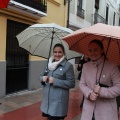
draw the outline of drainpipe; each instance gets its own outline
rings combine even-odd
[[[68,3],[68,7],[67,16],[67,28],[69,28],[69,21],[70,9],[70,2],[73,0],[64,0],[64,4],[65,6],[67,2]]]
[[[70,8],[70,0],[68,0],[68,9],[67,22],[67,28],[69,28],[69,20]]]

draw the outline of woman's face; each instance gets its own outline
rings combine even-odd
[[[59,61],[64,55],[63,49],[60,47],[55,47],[53,51],[53,54],[55,61]]]
[[[90,43],[88,46],[89,54],[90,58],[92,61],[96,61],[102,57],[103,53],[103,49],[101,49],[101,47],[96,43]]]

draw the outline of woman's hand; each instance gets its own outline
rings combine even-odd
[[[100,86],[99,85],[95,85],[93,90],[94,92],[95,93],[99,95],[100,90]]]
[[[91,93],[90,94],[88,98],[90,101],[96,101],[96,100],[98,96],[99,95],[93,92]]]
[[[49,77],[49,83],[54,83],[54,78],[53,77]]]
[[[43,80],[41,81],[46,82],[47,82],[48,78],[48,76],[43,76]]]

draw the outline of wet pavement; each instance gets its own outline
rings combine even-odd
[[[39,90],[31,91],[26,91],[5,96],[4,98],[0,98],[0,103],[3,103],[0,106],[0,120],[47,120],[46,118],[42,117],[40,109],[41,100],[42,96],[42,89],[37,89]],[[80,106],[80,102],[82,101],[82,95],[78,87],[78,83],[79,81],[77,79],[76,83],[76,87],[70,90],[69,107],[68,113],[66,118],[64,119],[67,120],[80,120],[80,118],[81,110],[79,106]]]
[[[42,96],[42,88],[34,91],[24,91],[19,93],[15,93],[10,95],[5,96],[4,98],[0,98],[0,120],[47,120],[46,118],[42,117],[40,109],[41,100]],[[80,120],[81,111],[83,111],[80,108],[80,104],[82,100],[82,94],[79,89],[78,86],[79,81],[77,79],[76,83],[76,87],[70,90],[69,104],[69,108],[67,116],[65,119],[66,120]],[[120,112],[119,113],[120,115]]]

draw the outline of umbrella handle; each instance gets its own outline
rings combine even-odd
[[[46,82],[44,82],[44,86],[45,85],[48,83],[51,85],[53,85],[53,83],[49,83],[49,79],[48,78]],[[47,76],[48,74],[48,70],[45,70],[44,76]]]

